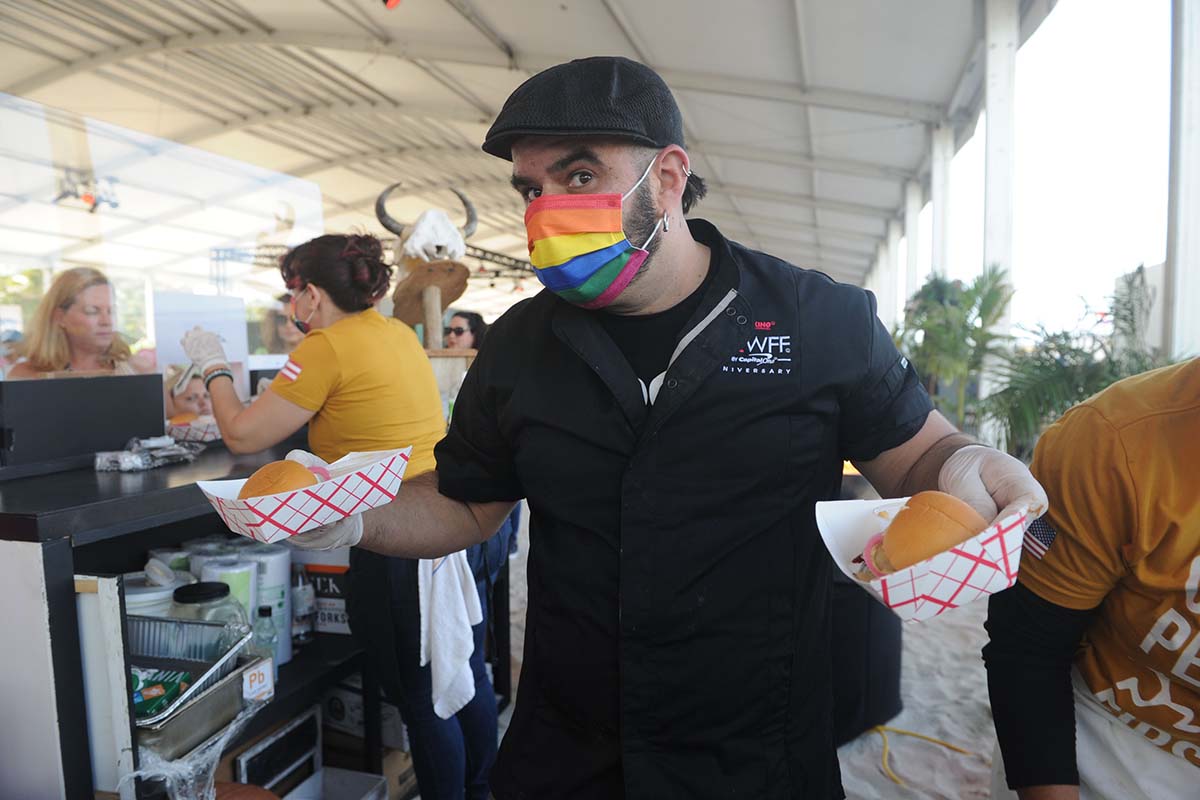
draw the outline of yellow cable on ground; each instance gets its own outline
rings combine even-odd
[[[967,755],[977,755],[971,751],[959,747],[939,739],[915,732],[884,725],[880,725],[870,729],[881,736],[883,745],[882,760],[882,768],[884,773],[895,783],[901,786],[907,786],[892,770],[889,762],[890,744],[887,732],[905,735],[924,740],[944,747],[952,751]]]

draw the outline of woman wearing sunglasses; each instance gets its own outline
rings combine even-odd
[[[449,326],[444,329],[445,347],[449,349],[479,349],[482,345],[488,327],[481,315],[475,312],[463,311],[453,313]]]

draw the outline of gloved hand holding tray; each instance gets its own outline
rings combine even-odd
[[[1033,515],[1028,512],[1009,515],[963,542],[905,568],[864,581],[862,567],[864,550],[874,537],[882,533],[910,497],[881,500],[857,500],[821,502],[816,504],[816,518],[821,535],[838,568],[906,621],[922,621],[1007,588],[1015,582],[1019,567],[1024,531],[1033,522]]]
[[[252,497],[238,497],[249,480],[269,485],[268,473],[278,472],[283,462],[276,462],[263,468],[249,479],[198,482],[200,488],[231,531],[261,542],[275,542],[391,502],[399,490],[412,449],[408,447],[401,450],[351,453],[330,465],[305,451],[293,451],[284,459],[303,466],[312,473],[312,484]]]

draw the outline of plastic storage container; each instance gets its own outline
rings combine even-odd
[[[341,800],[387,800],[388,796],[387,779],[382,776],[329,767],[323,767],[287,794],[283,800],[327,800],[334,798]]]
[[[229,586],[223,583],[209,582],[201,582],[174,589],[170,612],[173,618],[230,623],[237,623],[243,626],[248,626],[248,622],[240,603],[232,597]]]
[[[177,575],[169,585],[161,586],[148,580],[144,571],[124,574],[124,586],[127,614],[157,617],[165,617],[170,615],[174,591],[188,583]]]

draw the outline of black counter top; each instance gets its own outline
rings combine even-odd
[[[0,482],[0,539],[34,541],[71,537],[73,545],[81,545],[215,512],[211,505],[195,485],[196,481],[244,478],[264,464],[282,458],[292,449],[306,446],[302,434],[269,449],[252,455],[235,455],[219,444],[211,445],[193,462],[134,473],[102,472],[86,469]]]

